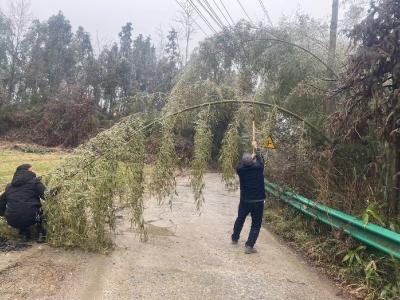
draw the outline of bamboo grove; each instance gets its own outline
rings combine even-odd
[[[220,101],[208,104],[167,115],[155,121],[145,124],[136,116],[130,116],[108,130],[103,132],[79,148],[66,160],[64,164],[45,177],[46,183],[49,187],[44,208],[48,232],[48,240],[51,245],[65,247],[77,247],[92,251],[106,251],[112,247],[112,233],[115,228],[117,210],[125,208],[130,211],[132,225],[136,230],[143,241],[147,239],[143,214],[145,195],[154,196],[160,205],[167,203],[172,207],[176,191],[176,175],[180,159],[175,149],[179,123],[188,121],[188,113],[194,112],[196,118],[193,122],[195,127],[193,158],[189,164],[191,185],[195,207],[200,210],[205,200],[203,195],[204,183],[203,177],[212,159],[213,137],[216,125],[216,106],[228,105]],[[236,188],[235,169],[241,153],[249,149],[249,144],[243,146],[242,137],[248,132],[251,118],[256,116],[251,101],[245,102],[239,100],[228,103],[233,107],[233,114],[221,142],[218,157],[222,178],[228,187]],[[152,135],[151,127],[156,127],[161,134],[155,162],[151,164],[146,165],[146,141]],[[269,110],[264,110],[257,122],[264,120],[263,129],[257,133],[262,138],[269,134],[268,130],[274,126],[278,110],[275,105]]]
[[[66,163],[46,178],[50,192],[46,205],[50,242],[55,245],[78,246],[88,249],[106,248],[111,245],[109,232],[115,227],[115,210],[122,206],[131,208],[133,224],[144,239],[143,200],[150,193],[162,204],[166,202],[172,207],[176,190],[175,174],[182,166],[190,168],[191,184],[198,209],[203,202],[203,176],[209,165],[218,162],[223,179],[229,187],[235,188],[234,168],[240,156],[250,145],[251,120],[256,120],[260,142],[272,133],[285,148],[280,149],[281,158],[266,161],[277,164],[269,169],[279,175],[271,179],[298,189],[301,193],[337,209],[355,215],[364,215],[366,209],[377,203],[386,226],[397,231],[398,201],[398,157],[390,152],[398,150],[397,135],[398,131],[396,102],[398,98],[398,47],[394,47],[393,36],[398,33],[398,0],[386,0],[384,5],[374,8],[367,19],[358,26],[351,36],[354,48],[346,71],[344,67],[338,70],[338,78],[326,78],[327,68],[317,57],[324,57],[325,52],[313,43],[309,43],[298,33],[305,23],[287,24],[287,28],[254,28],[245,22],[241,22],[231,29],[227,29],[204,41],[183,70],[169,95],[160,117],[152,120],[142,113],[132,115],[77,149]],[[324,101],[329,98],[337,104],[337,111],[331,115],[324,112]],[[382,58],[380,52],[380,34],[387,34],[387,57]],[[183,158],[180,149],[183,135],[191,144],[187,147],[190,157]],[[155,155],[149,160],[149,143],[157,139]],[[376,22],[385,24],[376,33],[370,30]],[[372,90],[376,78],[380,78],[379,89]],[[364,75],[369,69],[375,72],[365,81]],[[281,43],[270,36],[276,36],[291,43]],[[371,53],[377,56],[375,60],[363,59]],[[309,27],[319,31],[312,21],[306,21]],[[332,138],[327,137],[317,128],[323,128]],[[370,40],[363,40],[366,33],[371,34]],[[375,69],[375,61],[384,67]],[[310,132],[315,138],[310,142]],[[366,63],[360,70],[360,62]],[[386,28],[396,28],[393,32]]]

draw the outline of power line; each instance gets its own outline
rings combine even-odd
[[[215,21],[215,17],[213,16],[211,12],[206,9],[201,1],[202,0],[197,0],[197,2],[199,2],[206,11],[214,20],[217,24],[219,23]],[[246,51],[242,42],[240,42],[240,45],[243,51],[244,51],[244,55],[249,59],[248,53]],[[244,8],[239,1],[240,0],[237,0],[248,17],[249,17],[247,13],[246,12],[244,9]],[[208,1],[206,0],[204,1],[208,3]],[[215,11],[211,9],[214,13],[215,13]],[[251,19],[249,18],[249,19],[251,23]],[[223,23],[222,26],[224,26]],[[221,2],[223,5],[222,1]],[[226,7],[225,8],[226,10]],[[228,13],[229,15],[229,12]]]
[[[273,28],[273,24],[268,12],[262,0],[258,0],[258,1],[260,4],[264,13],[266,16],[268,21]]]
[[[202,13],[196,5],[192,0],[188,0],[188,1],[196,11],[197,13],[208,27],[210,28],[212,32],[217,33],[217,32],[214,28],[204,16]]]
[[[211,12],[216,18],[222,26],[222,27],[226,27],[224,23],[222,21],[219,16],[215,11],[213,7],[212,7],[208,1],[209,0],[204,0],[205,3]]]
[[[195,9],[199,15],[200,15],[203,20],[211,30],[215,33],[217,33],[217,32],[211,23],[203,13],[199,7],[194,3],[194,0],[188,0]]]
[[[204,16],[192,0],[187,0],[190,5],[194,8],[197,13],[206,25],[210,28],[212,32],[216,33],[216,31],[213,27]]]
[[[217,3],[216,0],[213,0],[214,3],[217,8],[222,15],[225,20],[228,24],[230,26],[232,26],[229,21],[228,19],[223,12]]]
[[[203,33],[205,35],[208,37],[208,35],[198,23],[195,19],[196,18],[191,17],[193,18],[191,18],[193,21],[197,26]],[[179,0],[175,0],[176,3],[181,7],[184,12],[186,11],[185,8]]]
[[[223,29],[223,25],[218,22],[218,21],[207,8],[201,0],[197,0],[197,1],[201,6],[207,13],[220,28]]]
[[[253,23],[250,17],[244,7],[240,1],[241,0],[236,0],[247,17],[250,23]]]
[[[235,22],[231,16],[229,12],[223,2],[223,0],[219,0],[222,6],[226,12],[232,23],[233,24],[235,24]]]

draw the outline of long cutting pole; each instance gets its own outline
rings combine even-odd
[[[254,147],[254,143],[256,140],[256,133],[255,122],[253,119],[252,126],[252,133],[253,149],[253,157],[256,153],[256,148]]]

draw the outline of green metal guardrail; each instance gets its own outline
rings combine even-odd
[[[374,224],[364,224],[360,219],[346,214],[342,212],[317,203],[302,196],[286,191],[280,187],[266,180],[265,183],[266,191],[271,194],[281,199],[295,208],[310,216],[311,216],[337,229],[343,229],[345,233],[350,235],[363,243],[399,259],[400,259],[400,234],[394,232]]]

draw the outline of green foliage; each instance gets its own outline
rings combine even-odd
[[[144,172],[145,164],[145,136],[143,131],[136,129],[141,127],[142,123],[138,122],[135,127],[131,126],[124,128],[123,138],[124,142],[121,146],[118,159],[124,163],[120,167],[122,170],[121,174],[125,179],[125,189],[123,196],[123,203],[127,204],[131,213],[131,224],[138,229],[142,240],[147,240],[147,234],[144,225],[143,212],[144,210],[143,197],[145,189],[145,176]]]
[[[175,148],[175,143],[174,128],[176,120],[173,117],[164,121],[162,131],[163,129],[163,136],[160,142],[160,148],[157,157],[156,164],[155,164],[151,178],[151,183],[150,187],[152,194],[156,196],[161,205],[167,197],[168,198],[169,204],[172,208],[172,201],[175,194],[176,196],[176,184],[175,173],[178,163],[178,159]]]
[[[240,133],[240,120],[238,115],[235,115],[234,120],[230,123],[222,141],[219,160],[223,180],[228,188],[234,189],[238,187],[235,179],[236,174],[235,170],[237,165],[239,161],[239,154],[241,138]]]
[[[193,82],[192,73],[192,67],[189,66],[188,69],[179,81],[174,87],[169,98],[167,109],[170,112],[177,111],[184,107],[189,107],[198,104],[210,102],[216,102],[225,99],[225,94],[229,94],[224,89],[224,88],[209,80],[203,81],[197,81]],[[189,114],[185,117],[188,119],[195,118],[195,113]]]
[[[365,211],[362,216],[362,217],[364,224],[368,224],[370,220],[371,216],[375,222],[382,226],[385,226],[385,224],[382,219],[383,218],[379,215],[380,213],[380,209],[379,204],[375,203],[370,203]]]
[[[26,153],[40,154],[44,154],[52,152],[53,151],[47,148],[32,146],[29,145],[25,146],[19,147],[19,151]]]
[[[111,241],[107,235],[105,226],[107,222],[111,229],[114,224],[114,218],[112,204],[110,207],[110,196],[112,198],[110,191],[113,187],[114,179],[116,172],[114,163],[109,168],[107,162],[96,161],[96,163],[91,163],[91,167],[69,179],[68,183],[56,182],[58,176],[53,173],[48,184],[49,188],[56,187],[46,198],[47,200],[43,208],[46,216],[46,225],[48,233],[48,243],[55,246],[72,247],[80,247],[84,249],[95,251],[104,251],[111,247]],[[78,168],[80,163],[84,163],[85,159],[71,159],[61,167],[74,169]],[[98,183],[102,183],[106,186],[99,186]],[[63,179],[63,173],[59,178]]]
[[[268,114],[266,118],[261,125],[261,133],[260,140],[265,141],[268,137],[272,135],[276,128],[277,118],[278,111],[276,106],[274,106]]]
[[[169,62],[176,68],[181,64],[181,56],[179,52],[179,47],[178,42],[179,44],[178,37],[178,33],[173,27],[169,32],[169,33],[167,37],[168,42],[165,50],[168,55]]]
[[[211,157],[213,134],[212,129],[210,123],[212,117],[210,115],[210,109],[205,109],[200,112],[195,128],[194,145],[194,155],[193,159],[191,163],[191,185],[194,196],[197,209],[200,209],[204,201],[203,191],[204,187],[203,176],[208,167]]]
[[[143,209],[143,189],[141,185],[143,181],[144,155],[144,148],[143,135],[136,132],[141,126],[141,122],[132,118],[128,118],[113,128],[100,134],[85,145],[81,147],[58,168],[45,178],[48,189],[44,206],[49,243],[54,246],[77,247],[92,251],[106,251],[112,247],[110,232],[115,228],[115,199],[121,194],[126,193],[126,202],[132,213],[132,223],[143,233],[144,229],[142,213]],[[132,144],[133,134],[135,134],[134,144]],[[121,181],[121,175],[126,179]]]
[[[392,282],[386,284],[382,290],[380,294],[380,299],[396,299],[396,297],[399,297],[400,293],[400,261],[394,258],[389,259],[391,260],[385,260],[384,263],[385,267],[389,270],[390,278]],[[387,274],[383,274],[386,275],[387,277]]]
[[[0,135],[13,134],[18,138],[44,145],[74,147],[82,143],[99,131],[99,128],[106,128],[120,118],[129,114],[141,112],[149,115],[159,113],[166,103],[166,99],[173,86],[181,65],[177,60],[180,56],[176,31],[171,31],[167,47],[158,55],[150,37],[145,37],[141,34],[133,36],[133,24],[128,23],[121,28],[118,42],[102,48],[98,56],[94,53],[91,37],[81,25],[74,33],[70,21],[60,12],[43,21],[35,20],[29,24],[29,13],[27,5],[19,17],[25,21],[12,20],[18,16],[2,14],[0,18],[0,69],[4,78],[0,92]]]
[[[290,94],[286,97],[284,101],[287,108],[298,113],[309,121],[316,125],[323,124],[325,120],[324,107],[324,99],[326,99],[327,88],[327,84],[319,81],[312,76],[302,79],[291,91]]]
[[[379,285],[382,281],[382,280],[378,272],[377,262],[374,260],[370,260],[370,261],[364,264],[364,270],[366,283],[370,285]]]
[[[339,147],[343,144],[357,145],[369,155],[347,163],[347,168],[352,167],[365,170],[360,172],[357,180],[360,185],[369,186],[375,197],[374,202],[381,204],[383,217],[387,219],[398,219],[400,211],[398,190],[400,186],[397,176],[399,172],[399,151],[400,140],[398,119],[400,115],[400,110],[398,105],[400,97],[399,88],[400,69],[398,59],[400,52],[398,45],[398,37],[400,33],[400,13],[398,0],[384,0],[371,3],[367,16],[349,34],[354,46],[354,52],[346,62],[347,66],[346,71],[341,77],[335,88],[335,95],[340,97],[338,104],[338,110],[329,123],[329,128],[336,138]],[[347,174],[341,165],[335,164],[332,166],[342,173]],[[348,149],[347,155],[352,156],[352,150]],[[358,193],[358,198],[362,201],[362,194]]]
[[[364,246],[358,246],[356,249],[352,250],[351,250],[346,254],[342,260],[342,262],[347,264],[350,267],[356,267],[360,265],[363,265],[363,262],[360,256],[360,252],[365,251],[366,247]]]
[[[182,122],[180,112],[176,117],[166,116],[144,125],[137,116],[130,116],[108,130],[104,131],[84,145],[80,147],[58,168],[45,178],[49,189],[44,207],[48,231],[49,243],[56,246],[75,247],[96,251],[105,251],[112,246],[111,234],[115,227],[115,209],[118,204],[129,207],[132,217],[132,225],[138,228],[143,240],[147,238],[144,226],[143,213],[143,195],[146,187],[144,174],[145,160],[145,131],[159,122],[162,124],[162,136],[157,157],[149,183],[149,190],[162,205],[167,197],[171,207],[176,193],[176,172],[179,160],[175,146],[177,117]],[[203,192],[203,177],[212,157],[214,126],[211,125],[215,115],[211,119],[210,104],[206,104],[209,108],[200,112],[196,123],[194,141],[194,155],[191,165],[191,184],[198,210],[204,201]],[[224,139],[220,159],[224,173],[224,178],[228,183],[234,181],[234,171],[238,155],[243,149],[241,143],[243,134],[250,131],[252,110],[249,105],[242,105],[237,111]]]

